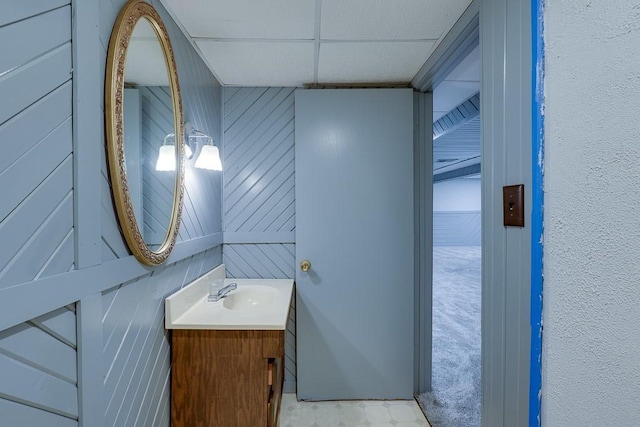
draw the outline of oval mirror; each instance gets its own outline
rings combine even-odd
[[[182,206],[184,169],[183,162],[183,139],[181,98],[174,56],[165,26],[153,6],[141,0],[130,0],[121,10],[113,29],[108,50],[105,95],[107,154],[114,203],[123,234],[131,252],[141,262],[147,265],[159,265],[167,259],[176,242]]]

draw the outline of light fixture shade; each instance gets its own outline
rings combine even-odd
[[[156,165],[156,170],[161,171],[175,171],[176,167],[176,160],[175,145],[162,145],[159,150],[159,154]]]
[[[218,171],[222,171],[222,166],[219,151],[217,147],[213,145],[204,145],[201,150],[200,154],[197,159],[195,163],[195,167],[203,169]]]
[[[190,144],[185,143],[184,146],[184,152],[185,158],[189,159],[193,156],[193,152],[189,145]]]

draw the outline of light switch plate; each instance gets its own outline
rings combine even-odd
[[[504,226],[510,226],[523,227],[525,226],[524,219],[524,184],[519,184],[520,185],[503,186],[503,204]]]

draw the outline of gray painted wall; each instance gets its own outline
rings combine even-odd
[[[480,211],[481,207],[481,179],[460,178],[459,179],[437,182],[433,186],[433,212],[471,212]]]
[[[524,228],[502,226],[502,186],[523,183],[525,187],[526,207],[531,205],[531,120],[531,2],[527,0],[483,0],[480,4],[480,29],[482,86],[481,90],[482,132],[482,210],[483,214],[482,233],[482,380],[482,426],[528,426],[529,393],[531,242],[530,214],[526,215]]]
[[[225,242],[223,254],[228,276],[238,278],[295,278],[295,249],[294,138],[294,88],[235,88],[229,87],[224,89],[224,228]],[[295,392],[296,377],[295,302],[293,298],[286,338],[285,381],[285,391]]]
[[[638,263],[640,256],[640,231],[637,208],[640,204],[638,185],[640,181],[640,150],[637,114],[640,103],[639,11],[637,2],[605,2],[573,1],[546,2],[544,14],[546,51],[545,84],[545,155],[544,316],[542,424],[546,426],[585,425],[640,426],[640,325],[638,321],[640,298]]]
[[[187,166],[185,202],[179,241],[167,264],[156,268],[143,267],[128,253],[118,227],[112,203],[105,159],[103,109],[104,68],[111,27],[124,0],[109,2],[96,0],[58,1],[24,2],[13,0],[0,4],[0,140],[4,154],[0,162],[0,190],[3,202],[0,214],[0,363],[0,409],[3,421],[15,425],[169,425],[169,346],[163,324],[163,298],[222,262],[221,237],[221,174]],[[168,27],[175,52],[182,91],[185,120],[221,141],[222,89],[157,0],[153,1]]]
[[[481,183],[479,179],[468,179],[464,178],[440,182],[433,184],[433,246],[479,246],[481,242]]]
[[[433,246],[481,246],[481,212],[438,211],[433,213]]]

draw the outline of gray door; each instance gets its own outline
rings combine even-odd
[[[366,399],[412,398],[414,375],[414,356],[413,159],[413,96],[411,89],[338,89],[334,90],[297,90],[295,97],[296,226],[296,257],[298,265],[305,259],[311,262],[311,269],[305,273],[297,266],[297,376],[298,398],[303,400]]]

